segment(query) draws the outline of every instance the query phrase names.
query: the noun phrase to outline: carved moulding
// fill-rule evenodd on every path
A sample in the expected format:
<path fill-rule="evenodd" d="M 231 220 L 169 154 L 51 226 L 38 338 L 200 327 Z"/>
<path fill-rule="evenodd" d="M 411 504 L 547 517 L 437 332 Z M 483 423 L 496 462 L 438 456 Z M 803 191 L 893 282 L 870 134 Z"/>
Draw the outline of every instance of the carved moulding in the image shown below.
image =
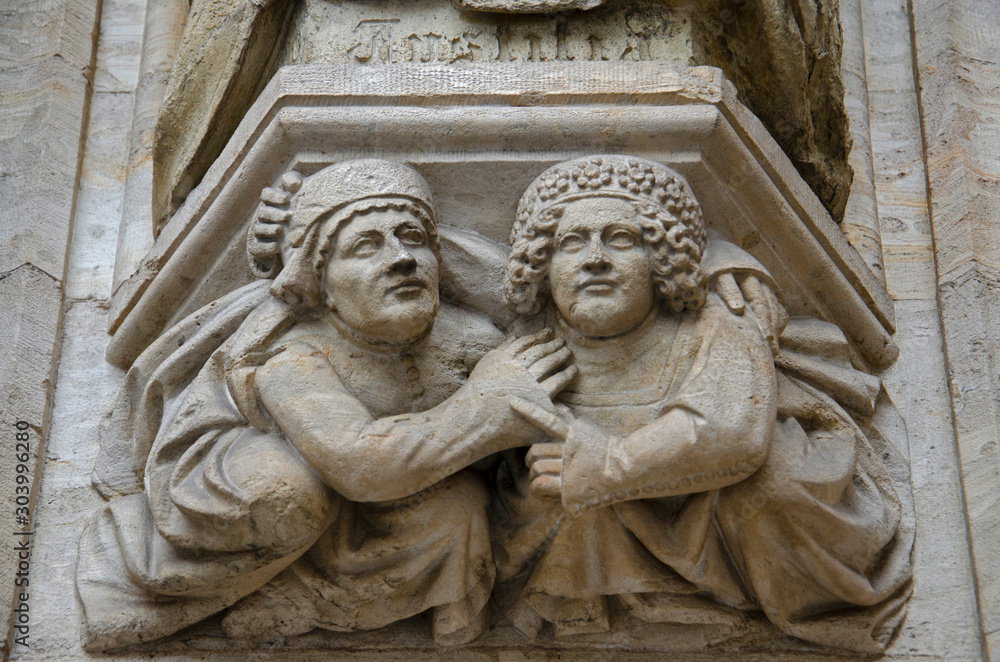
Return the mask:
<path fill-rule="evenodd" d="M 600 6 L 603 0 L 453 0 L 456 7 L 463 10 L 504 13 L 547 13 L 571 10 L 587 10 Z"/>
<path fill-rule="evenodd" d="M 430 199 L 423 186 L 432 191 L 441 232 L 473 237 L 464 246 L 502 247 L 462 253 L 462 241 L 443 245 L 441 293 L 465 304 L 498 300 L 504 279 L 489 251 L 505 254 L 504 244 L 514 218 L 527 218 L 523 209 L 539 173 L 548 167 L 595 154 L 630 154 L 668 165 L 686 177 L 701 205 L 712 241 L 731 240 L 758 259 L 799 320 L 790 327 L 774 360 L 779 371 L 835 392 L 839 379 L 860 380 L 846 391 L 861 397 L 843 405 L 856 412 L 876 451 L 859 442 L 861 472 L 871 471 L 882 492 L 899 494 L 895 509 L 901 549 L 891 555 L 905 565 L 912 534 L 905 429 L 892 427 L 891 407 L 874 378 L 849 368 L 884 365 L 893 359 L 891 301 L 753 117 L 739 107 L 716 70 L 704 68 L 676 72 L 661 66 L 633 69 L 596 65 L 544 72 L 504 66 L 429 74 L 427 68 L 393 70 L 392 75 L 318 66 L 286 68 L 259 101 L 206 178 L 164 229 L 142 272 L 120 289 L 112 315 L 115 332 L 108 358 L 127 367 L 143 349 L 170 354 L 177 347 L 205 343 L 205 333 L 240 336 L 230 328 L 246 315 L 245 302 L 229 297 L 259 276 L 246 262 L 247 240 L 264 204 L 285 204 L 275 186 L 292 194 L 328 179 L 332 191 L 355 170 L 336 170 L 346 161 L 357 171 L 377 173 L 403 161 L 420 174 L 397 192 L 414 199 Z M 613 644 L 648 650 L 693 650 L 721 641 L 732 650 L 769 649 L 802 650 L 802 643 L 781 638 L 764 621 L 715 607 L 696 596 L 671 623 L 647 623 L 617 614 L 612 632 L 562 632 L 579 638 L 555 643 L 543 637 L 529 645 L 583 648 Z M 406 647 L 426 644 L 426 632 L 405 622 L 386 632 L 337 636 L 312 635 L 300 645 L 326 647 L 365 645 Z M 256 619 L 297 590 L 279 585 L 270 593 L 249 600 L 228 615 L 227 631 L 256 632 Z M 526 645 L 519 632 L 532 631 L 513 611 L 477 643 L 486 646 Z M 836 624 L 819 626 L 834 633 L 813 638 L 871 652 L 863 644 L 849 644 L 851 625 L 846 620 L 843 635 Z M 608 166 L 621 176 L 629 157 L 606 156 L 594 162 L 598 178 Z M 123 408 L 108 429 L 134 432 Z M 821 322 L 804 318 L 826 319 L 844 327 L 851 344 Z M 901 613 L 898 609 L 886 617 L 889 630 L 878 635 L 883 646 Z M 196 425 L 202 403 L 189 413 L 167 412 Z M 909 577 L 903 569 L 897 602 L 905 605 Z M 475 266 L 484 275 L 472 284 L 459 273 Z M 825 346 L 818 363 L 796 353 Z M 121 476 L 104 473 L 104 486 L 113 485 Z M 639 600 L 631 609 L 658 609 Z M 496 320 L 510 313 L 486 309 Z M 262 430 L 270 425 L 263 419 L 252 426 Z M 835 362 L 843 371 L 823 372 Z M 231 606 L 220 602 L 205 613 Z M 126 392 L 123 402 L 139 403 Z M 386 161 L 354 161 L 365 156 Z"/>
<path fill-rule="evenodd" d="M 364 155 L 397 159 L 417 167 L 435 191 L 445 222 L 502 242 L 517 199 L 536 171 L 565 158 L 594 153 L 629 153 L 666 163 L 686 177 L 698 193 L 709 226 L 752 254 L 773 274 L 793 313 L 836 320 L 864 360 L 877 367 L 891 363 L 899 353 L 890 336 L 894 329 L 893 301 L 757 119 L 742 106 L 718 69 L 700 66 L 681 71 L 656 63 L 548 63 L 544 69 L 518 64 L 450 67 L 396 65 L 390 70 L 324 65 L 289 66 L 281 69 L 245 117 L 230 142 L 199 185 L 164 228 L 140 270 L 117 290 L 110 309 L 108 361 L 126 367 L 159 333 L 192 312 L 253 278 L 242 262 L 245 229 L 257 203 L 257 194 L 291 168 L 309 174 L 332 162 Z"/>

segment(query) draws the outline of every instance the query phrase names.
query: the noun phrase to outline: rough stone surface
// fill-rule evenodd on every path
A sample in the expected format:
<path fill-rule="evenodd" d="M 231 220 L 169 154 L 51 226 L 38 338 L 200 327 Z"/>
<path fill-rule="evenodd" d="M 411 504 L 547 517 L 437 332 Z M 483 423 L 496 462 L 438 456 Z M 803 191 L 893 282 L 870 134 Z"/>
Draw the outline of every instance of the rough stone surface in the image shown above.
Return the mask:
<path fill-rule="evenodd" d="M 4 110 L 4 121 L 0 133 L 0 193 L 4 202 L 3 223 L 0 227 L 0 274 L 28 263 L 58 279 L 62 280 L 71 224 L 83 123 L 85 117 L 96 16 L 94 0 L 44 0 L 18 6 L 6 14 L 0 33 L 0 103 Z"/>
<path fill-rule="evenodd" d="M 919 1 L 913 3 L 913 19 L 929 183 L 930 215 L 934 236 L 942 321 L 977 588 L 981 632 L 988 637 L 1000 630 L 1000 494 L 996 488 L 1000 474 L 1000 413 L 998 409 L 1000 341 L 996 318 L 1000 285 L 1000 233 L 996 232 L 1000 211 L 1000 27 L 1000 5 L 965 1 L 942 3 Z M 1000 652 L 986 648 L 985 654 L 995 658 Z"/>
<path fill-rule="evenodd" d="M 735 84 L 741 99 L 761 119 L 836 220 L 842 221 L 851 189 L 852 169 L 845 157 L 851 150 L 851 137 L 844 102 L 844 85 L 841 75 L 842 39 L 837 1 L 795 0 L 788 2 L 780 0 L 711 0 L 699 4 L 699 11 L 692 14 L 696 62 L 720 67 Z"/>
<path fill-rule="evenodd" d="M 126 188 L 122 204 L 114 270 L 113 287 L 117 287 L 124 278 L 134 273 L 152 241 L 153 229 L 150 195 L 152 179 L 153 144 L 156 122 L 161 108 L 174 55 L 178 45 L 189 7 L 187 0 L 156 1 L 133 0 L 115 11 L 118 16 L 130 16 L 133 25 L 141 26 L 140 34 L 132 37 L 131 48 L 142 50 L 137 76 L 130 89 L 135 97 L 128 141 L 128 157 L 126 173 Z M 145 21 L 137 20 L 143 12 Z"/>
<path fill-rule="evenodd" d="M 44 0 L 33 3 L 4 3 L 0 28 L 0 165 L 0 330 L 4 337 L 0 384 L 0 425 L 10 440 L 0 461 L 0 500 L 11 532 L 30 528 L 30 508 L 38 490 L 31 491 L 28 506 L 17 502 L 17 487 L 33 487 L 39 476 L 38 464 L 46 435 L 61 332 L 62 289 L 76 193 L 82 134 L 87 115 L 97 2 L 82 0 Z M 21 596 L 30 594 L 14 584 L 16 572 L 24 571 L 14 547 L 5 544 L 0 552 L 0 629 L 3 633 L 2 657 L 10 651 L 14 605 L 23 612 Z M 14 436 L 18 420 L 31 425 L 28 453 L 18 453 Z M 18 476 L 31 478 L 29 483 L 16 483 Z"/>
<path fill-rule="evenodd" d="M 894 649 L 902 654 L 912 650 L 936 659 L 975 660 L 981 658 L 973 568 L 969 552 L 961 484 L 961 470 L 956 449 L 943 341 L 938 307 L 933 238 L 928 207 L 919 113 L 909 37 L 909 18 L 903 4 L 893 0 L 877 0 L 863 4 L 866 35 L 865 52 L 871 115 L 870 123 L 876 178 L 875 184 L 887 282 L 896 305 L 900 359 L 883 377 L 887 388 L 904 414 L 910 434 L 913 490 L 918 521 L 914 560 L 918 580 L 906 625 Z"/>
<path fill-rule="evenodd" d="M 915 81 L 911 67 L 910 16 L 900 0 L 862 0 L 875 179 L 888 289 L 895 303 L 900 360 L 882 376 L 886 388 L 907 422 L 917 523 L 914 564 L 917 580 L 906 623 L 885 657 L 892 660 L 983 660 L 1000 636 L 989 620 L 994 542 L 990 539 L 994 477 L 990 442 L 976 436 L 990 427 L 992 384 L 989 372 L 992 323 L 989 290 L 996 287 L 990 268 L 946 269 L 959 263 L 997 265 L 989 256 L 997 214 L 991 209 L 990 120 L 994 57 L 981 45 L 997 42 L 983 6 L 915 2 L 920 72 L 932 158 L 930 170 L 932 209 L 928 210 Z M 77 551 L 65 541 L 77 539 L 83 524 L 79 511 L 97 508 L 101 502 L 88 480 L 96 449 L 96 428 L 123 375 L 100 359 L 107 339 L 102 329 L 111 283 L 107 280 L 114 253 L 113 237 L 120 201 L 123 144 L 115 144 L 131 121 L 127 100 L 94 95 L 95 131 L 86 146 L 75 223 L 89 230 L 74 234 L 66 287 L 72 298 L 98 297 L 92 301 L 72 301 L 65 315 L 66 335 L 56 384 L 49 450 L 35 514 L 39 530 L 32 569 L 40 568 L 30 606 L 41 617 L 32 623 L 33 650 L 13 650 L 14 659 L 35 660 L 93 659 L 80 649 L 78 608 L 72 580 Z M 267 642 L 234 652 L 215 626 L 192 630 L 144 652 L 160 659 L 326 659 L 377 662 L 400 655 L 418 662 L 442 659 L 439 649 L 412 650 L 413 636 L 426 630 L 426 622 L 349 640 L 318 636 Z M 138 43 L 142 14 L 136 8 L 109 16 L 105 0 L 105 21 L 121 43 L 117 64 L 96 73 L 97 87 L 129 97 Z M 496 649 L 475 648 L 448 652 L 448 658 L 466 662 L 520 662 L 566 658 L 567 651 L 517 648 L 524 642 L 503 638 Z M 742 655 L 740 659 L 771 662 L 856 659 L 803 649 Z M 572 651 L 571 658 L 587 662 L 662 659 L 662 653 Z M 34 288 L 55 302 L 55 285 L 45 286 L 44 275 L 27 268 L 9 274 L 20 290 Z M 708 642 L 694 637 L 684 659 L 718 660 L 719 651 L 703 652 Z M 967 503 L 975 521 L 968 541 L 962 487 L 963 470 L 967 475 Z M 964 420 L 959 442 L 966 442 L 959 462 L 951 409 L 954 398 L 956 420 Z M 937 302 L 936 268 L 942 275 L 944 338 Z M 8 467 L 0 465 L 0 482 L 8 477 Z M 978 540 L 975 564 L 968 548 Z M 674 643 L 691 631 L 689 627 L 671 638 Z M 21 347 L 42 343 L 34 336 Z"/>
<path fill-rule="evenodd" d="M 37 501 L 41 457 L 48 426 L 53 384 L 61 330 L 62 289 L 50 276 L 29 264 L 0 276 L 0 333 L 4 339 L 0 360 L 0 386 L 3 390 L 0 400 L 0 427 L 2 431 L 4 452 L 0 459 L 0 504 L 5 515 L 4 536 L 13 541 L 13 532 L 29 530 L 30 511 Z M 14 618 L 13 611 L 21 593 L 32 594 L 30 567 L 19 567 L 19 552 L 10 544 L 0 547 L 0 623 L 6 639 L 1 655 L 9 653 L 12 641 L 6 637 Z M 17 422 L 28 423 L 27 440 L 23 446 L 17 446 Z M 29 583 L 19 587 L 15 582 L 23 583 L 26 578 Z"/>
<path fill-rule="evenodd" d="M 96 457 L 97 445 L 93 443 L 98 426 L 110 406 L 121 379 L 121 371 L 105 363 L 102 358 L 103 345 L 107 337 L 102 328 L 105 303 L 97 300 L 70 300 L 64 316 L 64 335 L 48 440 L 41 473 L 40 489 L 36 488 L 36 531 L 33 550 L 30 604 L 32 615 L 30 647 L 13 646 L 11 659 L 70 659 L 79 653 L 79 614 L 71 588 L 75 576 L 76 552 L 62 543 L 66 537 L 78 537 L 84 523 L 80 511 L 97 509 L 102 501 L 91 485 L 89 472 L 85 468 Z M 102 253 L 113 255 L 113 245 L 104 245 Z M 3 478 L 11 475 L 4 466 Z"/>
<path fill-rule="evenodd" d="M 136 79 L 142 13 L 131 0 L 104 0 L 95 69 L 95 91 L 91 97 L 90 120 L 87 127 L 66 275 L 66 299 L 59 353 L 59 368 L 46 388 L 38 387 L 37 395 L 49 391 L 53 401 L 45 451 L 34 494 L 37 541 L 33 549 L 30 606 L 32 613 L 30 648 L 13 646 L 11 658 L 62 659 L 78 654 L 79 615 L 67 586 L 72 586 L 75 570 L 75 552 L 61 544 L 64 535 L 78 536 L 83 524 L 79 514 L 81 508 L 97 508 L 102 500 L 91 486 L 89 472 L 80 468 L 92 463 L 98 447 L 92 441 L 121 381 L 121 371 L 103 362 L 103 349 L 109 338 L 103 329 L 115 255 L 115 241 L 124 184 L 132 94 Z M 52 294 L 54 312 L 63 309 L 63 299 Z M 40 342 L 44 330 L 33 330 L 34 342 Z M 4 466 L 0 479 L 5 481 L 11 475 Z M 19 310 L 32 311 L 32 306 L 23 303 Z M 12 493 L 5 485 L 3 495 Z"/>
<path fill-rule="evenodd" d="M 870 111 L 869 83 L 867 79 L 864 22 L 861 0 L 841 0 L 840 13 L 844 37 L 842 72 L 845 91 L 845 104 L 850 123 L 852 142 L 849 163 L 854 172 L 850 195 L 841 228 L 851 245 L 855 247 L 878 278 L 884 282 L 885 276 L 875 189 L 872 140 L 870 128 Z"/>
<path fill-rule="evenodd" d="M 722 0 L 665 3 L 653 0 L 612 0 L 589 11 L 510 16 L 457 11 L 442 0 L 423 0 L 402 4 L 384 0 L 370 0 L 364 3 L 305 0 L 293 6 L 286 0 L 262 4 L 244 0 L 211 3 L 194 3 L 160 122 L 154 178 L 154 224 L 156 233 L 201 179 L 277 65 L 293 63 L 348 63 L 367 66 L 405 62 L 456 63 L 495 61 L 549 62 L 553 61 L 654 60 L 721 66 L 738 87 L 740 97 L 762 120 L 838 223 L 842 218 L 851 184 L 851 169 L 846 160 L 850 145 L 840 72 L 841 41 L 836 2 L 816 4 L 811 0 L 793 3 Z"/>
<path fill-rule="evenodd" d="M 93 297 L 106 298 L 111 294 L 109 277 L 113 272 L 113 255 L 109 256 L 105 246 L 114 244 L 121 212 L 121 200 L 127 172 L 123 164 L 128 152 L 128 124 L 120 121 L 131 113 L 134 97 L 129 91 L 111 92 L 98 92 L 93 93 L 91 104 L 91 116 L 82 164 L 74 227 L 74 240 L 71 246 L 68 267 L 66 296 L 71 299 Z"/>
<path fill-rule="evenodd" d="M 599 6 L 604 0 L 453 0 L 456 7 L 462 10 L 505 13 L 549 13 L 573 10 L 587 10 Z"/>

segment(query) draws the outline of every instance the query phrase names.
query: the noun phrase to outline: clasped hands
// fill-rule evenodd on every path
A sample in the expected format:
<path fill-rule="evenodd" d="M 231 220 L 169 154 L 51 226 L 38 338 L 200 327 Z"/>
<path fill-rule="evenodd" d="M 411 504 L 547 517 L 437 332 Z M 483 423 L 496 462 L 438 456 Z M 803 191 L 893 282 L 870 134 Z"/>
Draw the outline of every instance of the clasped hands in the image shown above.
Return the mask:
<path fill-rule="evenodd" d="M 573 418 L 568 408 L 553 401 L 577 375 L 578 368 L 570 363 L 572 353 L 562 338 L 558 338 L 552 329 L 547 328 L 539 332 L 512 340 L 486 354 L 479 362 L 470 376 L 468 385 L 483 396 L 483 401 L 492 413 L 484 415 L 499 417 L 492 420 L 506 428 L 504 448 L 522 446 L 539 437 L 537 430 L 549 437 L 544 443 L 535 443 L 529 452 L 527 461 L 533 477 L 532 492 L 542 496 L 560 497 L 562 445 L 568 435 Z"/>
<path fill-rule="evenodd" d="M 510 409 L 521 418 L 554 440 L 533 444 L 527 453 L 526 463 L 530 471 L 531 491 L 536 496 L 559 499 L 561 495 L 561 482 L 563 447 L 574 419 L 569 407 L 553 401 L 577 374 L 577 367 L 567 364 L 573 356 L 562 338 L 557 338 L 550 328 L 540 332 L 519 339 L 508 345 L 511 359 L 521 364 L 539 383 L 548 395 L 548 400 L 532 400 L 513 393 L 509 398 Z"/>
<path fill-rule="evenodd" d="M 540 332 L 515 340 L 506 346 L 506 358 L 524 368 L 538 383 L 546 397 L 528 399 L 513 393 L 509 398 L 509 406 L 519 417 L 547 435 L 552 440 L 533 444 L 526 455 L 525 462 L 530 471 L 530 490 L 535 496 L 560 499 L 562 490 L 563 449 L 575 417 L 567 406 L 553 401 L 577 374 L 576 366 L 566 364 L 573 356 L 561 338 L 557 338 L 550 328 Z M 742 315 L 748 306 L 753 310 L 758 323 L 774 354 L 779 352 L 779 338 L 788 320 L 788 315 L 776 294 L 754 275 L 724 273 L 714 279 L 714 289 L 734 314 Z"/>

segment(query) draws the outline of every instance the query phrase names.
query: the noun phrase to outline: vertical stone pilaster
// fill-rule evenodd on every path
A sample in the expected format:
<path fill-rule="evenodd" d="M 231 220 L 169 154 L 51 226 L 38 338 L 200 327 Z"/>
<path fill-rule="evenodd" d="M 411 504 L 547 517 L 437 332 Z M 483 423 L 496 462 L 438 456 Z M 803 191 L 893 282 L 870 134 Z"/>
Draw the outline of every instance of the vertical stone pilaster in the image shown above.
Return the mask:
<path fill-rule="evenodd" d="M 980 654 L 979 627 L 951 407 L 938 306 L 933 243 L 928 210 L 924 155 L 920 138 L 920 113 L 914 76 L 909 13 L 902 0 L 863 0 L 865 51 L 875 189 L 887 287 L 895 303 L 897 331 L 894 337 L 900 348 L 900 359 L 881 376 L 886 389 L 906 420 L 910 441 L 911 481 L 918 524 L 913 559 L 917 580 L 904 629 L 893 650 L 905 657 L 914 640 L 921 639 L 920 652 L 932 659 L 977 660 Z"/>
<path fill-rule="evenodd" d="M 113 284 L 114 289 L 140 267 L 142 259 L 153 245 L 152 194 L 154 133 L 159 112 L 162 105 L 175 53 L 180 42 L 189 6 L 188 0 L 150 0 L 146 8 L 139 76 L 131 127 L 125 191 L 118 237 Z"/>
<path fill-rule="evenodd" d="M 940 308 L 978 599 L 984 658 L 1000 659 L 1000 400 L 1000 330 L 996 312 L 1000 307 L 1000 181 L 1000 37 L 1000 4 L 970 0 L 912 0 L 914 46 L 922 114 L 923 134 Z"/>
<path fill-rule="evenodd" d="M 11 649 L 14 609 L 22 592 L 30 611 L 30 584 L 14 586 L 21 554 L 10 543 L 14 532 L 31 529 L 30 518 L 18 510 L 16 487 L 30 485 L 28 509 L 32 508 L 39 481 L 60 341 L 66 264 L 80 170 L 81 140 L 87 121 L 92 79 L 94 47 L 100 0 L 37 0 L 30 3 L 4 2 L 3 22 L 0 26 L 0 113 L 3 129 L 0 138 L 0 338 L 0 492 L 0 603 L 1 655 L 5 660 Z M 16 446 L 16 422 L 23 421 L 29 425 L 27 461 Z M 18 482 L 16 476 L 29 476 L 28 482 Z"/>
<path fill-rule="evenodd" d="M 843 51 L 841 68 L 845 91 L 845 105 L 850 124 L 850 131 L 853 143 L 849 158 L 849 163 L 854 173 L 850 194 L 841 228 L 850 243 L 861 255 L 865 262 L 880 281 L 885 284 L 885 271 L 875 189 L 873 161 L 873 147 L 869 119 L 870 109 L 868 83 L 865 58 L 864 25 L 861 0 L 840 0 L 840 17 L 843 34 Z"/>

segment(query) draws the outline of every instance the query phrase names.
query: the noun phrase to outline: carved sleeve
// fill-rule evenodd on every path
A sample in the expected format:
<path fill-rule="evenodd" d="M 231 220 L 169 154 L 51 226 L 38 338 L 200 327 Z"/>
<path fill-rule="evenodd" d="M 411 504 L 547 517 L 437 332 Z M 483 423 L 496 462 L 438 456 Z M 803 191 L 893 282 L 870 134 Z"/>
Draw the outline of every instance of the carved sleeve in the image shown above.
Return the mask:
<path fill-rule="evenodd" d="M 750 312 L 741 317 L 728 313 L 715 298 L 703 311 L 695 330 L 702 342 L 690 371 L 675 394 L 665 402 L 660 418 L 623 438 L 611 436 L 586 419 L 577 419 L 571 427 L 564 452 L 562 499 L 567 511 L 577 516 L 585 510 L 627 500 L 677 495 L 716 489 L 741 481 L 759 468 L 766 456 L 776 414 L 776 378 L 771 355 Z"/>
<path fill-rule="evenodd" d="M 305 343 L 291 343 L 256 372 L 256 387 L 262 405 L 286 437 L 329 486 L 348 499 L 361 502 L 382 501 L 409 496 L 488 455 L 526 442 L 526 426 L 510 414 L 503 386 L 470 381 L 440 405 L 426 411 L 374 419 L 362 403 L 349 392 L 324 354 Z"/>

